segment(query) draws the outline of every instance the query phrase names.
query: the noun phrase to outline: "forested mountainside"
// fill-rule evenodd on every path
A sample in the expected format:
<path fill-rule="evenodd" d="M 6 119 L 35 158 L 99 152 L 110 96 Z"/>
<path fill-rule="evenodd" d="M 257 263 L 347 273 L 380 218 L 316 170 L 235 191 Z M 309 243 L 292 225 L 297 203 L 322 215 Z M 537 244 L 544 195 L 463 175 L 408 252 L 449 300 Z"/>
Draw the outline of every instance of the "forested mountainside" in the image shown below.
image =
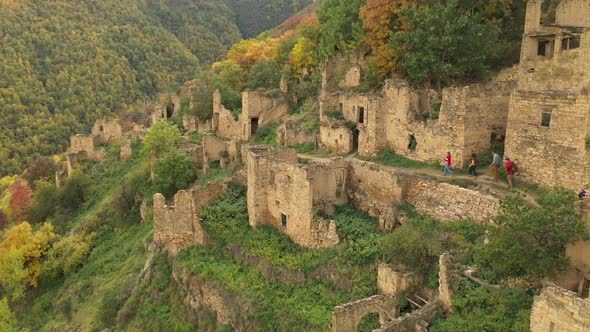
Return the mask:
<path fill-rule="evenodd" d="M 273 28 L 289 17 L 294 13 L 304 8 L 315 1 L 312 0 L 270 0 L 266 1 L 254 0 L 225 0 L 235 11 L 238 26 L 244 38 L 248 38 L 253 37 L 263 31 Z"/>
<path fill-rule="evenodd" d="M 237 18 L 244 35 L 254 35 L 281 22 L 283 18 L 311 1 L 230 1 L 229 5 L 222 1 L 208 0 L 163 0 L 21 1 L 1 0 L 0 5 L 0 108 L 0 175 L 19 173 L 23 167 L 39 157 L 63 151 L 71 134 L 84 132 L 99 117 L 117 114 L 139 100 L 155 96 L 159 92 L 175 91 L 183 82 L 194 78 L 203 65 L 207 66 L 225 55 L 229 47 L 240 39 L 240 30 L 236 22 Z"/>

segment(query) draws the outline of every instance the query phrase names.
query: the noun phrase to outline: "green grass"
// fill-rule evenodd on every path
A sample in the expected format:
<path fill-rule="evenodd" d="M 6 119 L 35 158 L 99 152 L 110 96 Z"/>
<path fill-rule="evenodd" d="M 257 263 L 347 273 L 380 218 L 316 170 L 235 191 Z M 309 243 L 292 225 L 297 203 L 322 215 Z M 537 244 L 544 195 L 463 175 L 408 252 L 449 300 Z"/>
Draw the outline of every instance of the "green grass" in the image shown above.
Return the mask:
<path fill-rule="evenodd" d="M 313 143 L 306 143 L 304 144 L 299 144 L 289 145 L 288 148 L 294 149 L 298 152 L 296 153 L 305 154 L 312 154 L 316 152 L 315 149 L 315 144 Z"/>
<path fill-rule="evenodd" d="M 210 182 L 215 182 L 222 181 L 226 179 L 231 178 L 235 172 L 241 168 L 239 164 L 225 168 L 213 167 L 208 169 L 207 173 L 199 177 L 196 183 L 201 186 L 203 186 Z"/>
<path fill-rule="evenodd" d="M 257 144 L 272 146 L 277 146 L 277 129 L 280 123 L 274 123 L 270 124 L 258 128 L 254 136 L 254 142 Z"/>
<path fill-rule="evenodd" d="M 410 159 L 405 157 L 398 154 L 394 151 L 390 149 L 386 149 L 381 152 L 376 156 L 371 158 L 366 158 L 366 160 L 388 166 L 404 168 L 412 168 L 417 169 L 424 168 L 441 169 L 441 166 L 435 163 L 427 163 Z"/>

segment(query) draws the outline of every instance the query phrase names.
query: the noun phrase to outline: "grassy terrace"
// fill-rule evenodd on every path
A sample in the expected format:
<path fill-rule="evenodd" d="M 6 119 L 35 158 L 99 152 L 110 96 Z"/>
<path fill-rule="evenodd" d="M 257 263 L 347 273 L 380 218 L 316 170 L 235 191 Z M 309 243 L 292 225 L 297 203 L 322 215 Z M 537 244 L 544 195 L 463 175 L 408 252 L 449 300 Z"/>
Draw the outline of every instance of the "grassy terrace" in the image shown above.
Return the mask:
<path fill-rule="evenodd" d="M 321 331 L 330 330 L 331 316 L 334 306 L 376 294 L 376 282 L 377 240 L 386 235 L 378 229 L 378 221 L 363 213 L 348 207 L 339 208 L 334 218 L 339 226 L 339 233 L 345 242 L 334 248 L 319 250 L 312 250 L 301 248 L 275 229 L 268 227 L 252 229 L 248 223 L 245 188 L 236 186 L 231 188 L 220 201 L 204 210 L 203 217 L 203 225 L 208 235 L 216 243 L 206 248 L 190 248 L 182 252 L 178 258 L 181 265 L 201 277 L 215 282 L 227 290 L 240 294 L 241 298 L 256 305 L 255 318 L 264 325 L 264 330 L 310 330 Z M 250 254 L 263 259 L 274 266 L 282 266 L 297 272 L 311 271 L 327 264 L 335 264 L 338 275 L 345 276 L 352 280 L 352 291 L 339 290 L 332 281 L 307 280 L 304 286 L 297 286 L 267 280 L 255 267 L 245 266 L 234 260 L 231 254 L 225 249 L 228 242 L 237 245 Z"/>

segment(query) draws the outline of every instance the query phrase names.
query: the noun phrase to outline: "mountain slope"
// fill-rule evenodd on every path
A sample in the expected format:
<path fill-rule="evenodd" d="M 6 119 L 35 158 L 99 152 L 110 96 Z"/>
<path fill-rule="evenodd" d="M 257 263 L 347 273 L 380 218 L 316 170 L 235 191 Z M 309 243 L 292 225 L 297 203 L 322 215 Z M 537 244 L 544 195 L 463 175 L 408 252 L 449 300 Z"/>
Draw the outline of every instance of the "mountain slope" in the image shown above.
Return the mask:
<path fill-rule="evenodd" d="M 132 0 L 44 1 L 15 1 L 1 0 L 0 8 L 0 115 L 0 176 L 21 171 L 22 167 L 41 155 L 47 155 L 63 150 L 67 145 L 67 139 L 71 134 L 83 132 L 100 116 L 115 114 L 138 99 L 164 91 L 169 91 L 195 76 L 200 67 L 222 56 L 230 45 L 239 40 L 239 31 L 233 20 L 233 13 L 223 2 L 212 0 L 172 0 L 154 1 Z"/>

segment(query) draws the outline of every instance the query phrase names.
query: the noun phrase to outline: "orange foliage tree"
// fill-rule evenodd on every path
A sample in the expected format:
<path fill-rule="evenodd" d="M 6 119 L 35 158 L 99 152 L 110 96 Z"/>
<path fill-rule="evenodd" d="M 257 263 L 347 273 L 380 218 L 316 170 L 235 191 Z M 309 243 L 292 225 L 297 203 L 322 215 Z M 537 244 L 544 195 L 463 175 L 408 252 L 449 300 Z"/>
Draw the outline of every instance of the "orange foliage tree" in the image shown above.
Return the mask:
<path fill-rule="evenodd" d="M 13 212 L 15 221 L 19 222 L 24 220 L 26 215 L 32 206 L 32 193 L 31 189 L 27 186 L 21 183 L 17 183 L 11 188 L 12 192 L 10 198 L 10 207 Z"/>
<path fill-rule="evenodd" d="M 397 64 L 395 55 L 395 51 L 390 45 L 390 41 L 393 34 L 404 29 L 399 18 L 402 8 L 406 5 L 411 5 L 415 4 L 415 0 L 367 0 L 365 4 L 360 11 L 360 17 L 363 23 L 363 29 L 366 31 L 361 41 L 370 47 L 373 58 L 375 64 L 383 74 L 388 74 L 396 68 Z"/>

